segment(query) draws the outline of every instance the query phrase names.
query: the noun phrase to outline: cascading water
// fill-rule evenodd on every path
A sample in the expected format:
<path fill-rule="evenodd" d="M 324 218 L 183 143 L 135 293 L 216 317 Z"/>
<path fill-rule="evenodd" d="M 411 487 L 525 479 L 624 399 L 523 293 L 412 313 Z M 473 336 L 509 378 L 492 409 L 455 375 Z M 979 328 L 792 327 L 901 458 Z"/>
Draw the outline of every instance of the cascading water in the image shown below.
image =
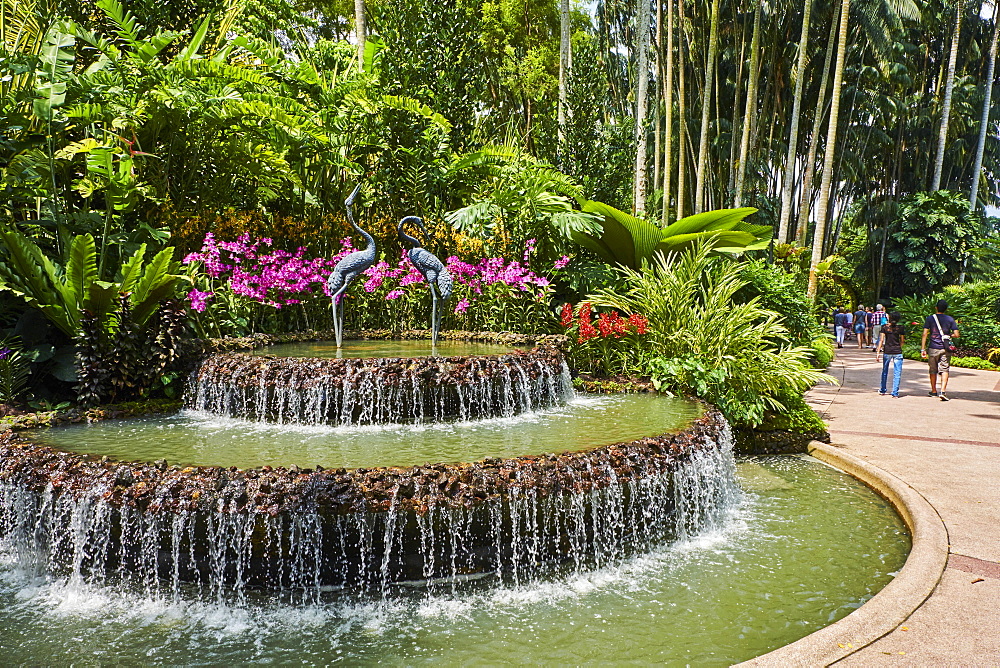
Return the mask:
<path fill-rule="evenodd" d="M 564 403 L 573 394 L 568 369 L 559 352 L 551 348 L 538 348 L 533 351 L 494 356 L 352 359 L 290 358 L 243 354 L 212 355 L 192 375 L 185 398 L 186 407 L 228 417 L 283 424 L 348 425 L 436 422 L 451 419 L 469 420 L 511 416 Z"/>
<path fill-rule="evenodd" d="M 524 583 L 565 567 L 579 572 L 615 563 L 623 558 L 718 526 L 739 498 L 729 428 L 716 412 L 693 436 L 654 439 L 588 453 L 497 461 L 457 468 L 378 469 L 302 475 L 298 483 L 280 486 L 289 475 L 280 471 L 240 472 L 221 468 L 191 484 L 192 470 L 133 469 L 94 462 L 69 461 L 40 475 L 39 461 L 54 461 L 56 454 L 31 446 L 6 446 L 2 458 L 7 465 L 0 473 L 0 525 L 2 548 L 23 570 L 100 581 L 136 572 L 149 592 L 177 596 L 182 582 L 196 581 L 217 600 L 244 596 L 248 589 L 260 587 L 291 589 L 312 600 L 330 587 L 351 587 L 376 596 L 400 580 L 450 580 L 474 573 L 494 574 L 502 582 Z M 32 460 L 32 466 L 11 466 L 17 448 Z"/>
<path fill-rule="evenodd" d="M 698 411 L 685 429 L 571 452 L 484 458 L 474 463 L 323 469 L 263 465 L 259 469 L 133 464 L 63 452 L 0 435 L 0 551 L 24 571 L 99 583 L 136 573 L 148 593 L 178 597 L 186 583 L 195 583 L 215 601 L 242 600 L 250 589 L 286 590 L 313 601 L 330 589 L 348 588 L 364 596 L 381 597 L 393 583 L 415 581 L 455 583 L 470 575 L 518 585 L 559 572 L 587 572 L 718 526 L 739 498 L 729 427 L 718 410 Z M 573 395 L 567 367 L 558 349 L 542 345 L 533 350 L 491 356 L 333 359 L 224 354 L 208 356 L 191 378 L 186 396 L 187 407 L 217 415 L 280 424 L 331 425 L 331 446 L 344 428 L 364 430 L 364 425 L 456 421 L 458 431 L 475 429 L 476 419 L 516 416 L 566 403 Z M 527 452 L 571 447 L 566 439 Z"/>

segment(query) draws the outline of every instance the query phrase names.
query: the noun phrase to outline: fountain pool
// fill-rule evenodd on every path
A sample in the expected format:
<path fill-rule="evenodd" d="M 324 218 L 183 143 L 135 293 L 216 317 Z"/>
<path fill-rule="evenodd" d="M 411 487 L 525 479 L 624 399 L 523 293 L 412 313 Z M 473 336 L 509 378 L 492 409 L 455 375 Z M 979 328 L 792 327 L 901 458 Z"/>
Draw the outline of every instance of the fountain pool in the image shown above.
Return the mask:
<path fill-rule="evenodd" d="M 747 659 L 793 641 L 848 614 L 887 584 L 904 561 L 910 544 L 904 526 L 889 505 L 851 477 L 807 458 L 776 457 L 738 461 L 737 470 L 744 494 L 719 525 L 684 539 L 603 567 L 586 570 L 565 569 L 543 579 L 519 584 L 499 582 L 493 575 L 476 580 L 398 583 L 377 600 L 351 590 L 329 591 L 319 600 L 302 605 L 291 592 L 247 592 L 239 600 L 219 601 L 196 584 L 161 590 L 144 580 L 124 578 L 97 586 L 73 577 L 40 577 L 17 566 L 7 544 L 0 551 L 0 641 L 5 663 L 52 664 L 84 661 L 152 665 L 204 665 L 262 663 L 381 665 L 619 664 L 720 666 Z"/>
<path fill-rule="evenodd" d="M 565 363 L 556 347 L 540 346 L 530 351 L 445 357 L 331 358 L 243 354 L 209 355 L 190 379 L 185 411 L 175 416 L 54 429 L 27 440 L 0 435 L 0 643 L 5 661 L 54 664 L 92 656 L 96 662 L 215 665 L 225 663 L 367 664 L 638 663 L 725 665 L 784 645 L 842 617 L 879 591 L 902 565 L 909 545 L 903 523 L 887 504 L 857 481 L 805 457 L 734 460 L 729 425 L 713 406 L 649 395 L 573 396 Z"/>
<path fill-rule="evenodd" d="M 503 458 L 552 452 L 579 451 L 680 430 L 702 414 L 701 404 L 647 394 L 580 395 L 561 405 L 510 417 L 470 421 L 406 424 L 334 426 L 316 425 L 277 425 L 219 417 L 203 412 L 185 410 L 179 414 L 54 428 L 31 437 L 33 441 L 65 450 L 110 457 L 120 460 L 152 461 L 161 459 L 187 466 L 257 467 L 290 465 L 340 467 L 412 466 L 429 463 L 472 462 L 490 457 Z"/>

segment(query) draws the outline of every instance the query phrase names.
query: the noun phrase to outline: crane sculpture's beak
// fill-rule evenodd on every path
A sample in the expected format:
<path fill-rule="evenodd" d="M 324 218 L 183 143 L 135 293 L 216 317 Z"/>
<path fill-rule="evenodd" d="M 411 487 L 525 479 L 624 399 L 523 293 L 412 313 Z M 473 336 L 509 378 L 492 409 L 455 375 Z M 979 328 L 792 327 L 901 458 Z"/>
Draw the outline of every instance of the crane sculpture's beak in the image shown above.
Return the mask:
<path fill-rule="evenodd" d="M 348 207 L 352 206 L 356 197 L 361 189 L 361 183 L 359 183 L 345 201 L 345 205 Z"/>
<path fill-rule="evenodd" d="M 416 223 L 424 236 L 425 241 L 429 241 L 430 238 L 424 225 L 421 219 L 417 217 Z"/>

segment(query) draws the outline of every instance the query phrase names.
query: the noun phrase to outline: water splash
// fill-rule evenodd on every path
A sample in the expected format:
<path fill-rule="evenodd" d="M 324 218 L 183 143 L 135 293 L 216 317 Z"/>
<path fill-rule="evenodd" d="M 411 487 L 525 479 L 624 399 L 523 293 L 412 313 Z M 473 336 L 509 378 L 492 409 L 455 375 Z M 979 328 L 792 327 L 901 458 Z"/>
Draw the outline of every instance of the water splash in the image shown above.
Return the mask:
<path fill-rule="evenodd" d="M 45 577 L 64 577 L 98 584 L 132 574 L 146 594 L 177 598 L 183 582 L 195 582 L 210 600 L 240 602 L 252 588 L 286 590 L 303 602 L 317 601 L 329 588 L 351 587 L 379 599 L 391 583 L 411 580 L 432 581 L 448 588 L 472 574 L 492 573 L 500 582 L 519 585 L 568 569 L 581 573 L 615 564 L 631 555 L 648 552 L 670 541 L 687 538 L 720 527 L 728 510 L 739 502 L 730 431 L 724 425 L 716 442 L 707 441 L 675 458 L 650 458 L 640 476 L 621 481 L 610 466 L 588 463 L 573 473 L 581 483 L 599 478 L 606 482 L 546 495 L 514 478 L 507 491 L 471 507 L 451 507 L 438 502 L 432 478 L 414 497 L 427 499 L 417 511 L 397 505 L 398 487 L 385 510 L 333 513 L 315 501 L 275 515 L 254 511 L 252 498 L 246 512 L 221 512 L 232 502 L 224 489 L 212 510 L 152 512 L 156 498 L 146 507 L 107 503 L 107 484 L 70 494 L 51 486 L 32 492 L 15 480 L 0 481 L 0 548 L 23 570 Z M 156 494 L 170 494 L 166 486 Z"/>
<path fill-rule="evenodd" d="M 568 367 L 556 349 L 537 349 L 533 352 L 487 357 L 436 358 L 336 359 L 286 358 L 248 355 L 217 355 L 208 357 L 189 380 L 185 398 L 185 407 L 218 415 L 279 424 L 354 425 L 405 423 L 424 424 L 454 419 L 467 420 L 512 416 L 566 403 L 573 395 Z"/>

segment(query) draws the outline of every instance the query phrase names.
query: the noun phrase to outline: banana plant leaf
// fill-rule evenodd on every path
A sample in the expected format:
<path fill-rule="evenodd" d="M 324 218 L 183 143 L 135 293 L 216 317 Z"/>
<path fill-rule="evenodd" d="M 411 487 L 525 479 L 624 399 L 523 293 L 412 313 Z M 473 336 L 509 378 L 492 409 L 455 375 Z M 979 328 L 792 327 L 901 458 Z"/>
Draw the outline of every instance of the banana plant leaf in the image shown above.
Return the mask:
<path fill-rule="evenodd" d="M 177 273 L 180 264 L 173 260 L 173 248 L 165 248 L 144 265 L 146 250 L 145 244 L 120 266 L 115 282 L 101 280 L 98 272 L 96 243 L 90 234 L 75 236 L 68 247 L 64 266 L 46 257 L 36 244 L 10 226 L 1 226 L 0 231 L 0 289 L 11 292 L 42 312 L 55 326 L 71 337 L 78 336 L 81 311 L 86 310 L 94 314 L 106 329 L 109 325 L 110 316 L 117 306 L 120 295 L 127 294 L 132 305 L 132 318 L 138 325 L 144 325 L 163 300 L 171 296 L 180 277 Z"/>
<path fill-rule="evenodd" d="M 582 211 L 600 216 L 600 232 L 576 231 L 569 236 L 575 242 L 593 251 L 608 264 L 623 266 L 638 270 L 657 252 L 670 252 L 682 250 L 699 241 L 710 243 L 716 253 L 738 253 L 768 247 L 772 234 L 771 227 L 747 223 L 744 218 L 756 212 L 756 208 L 748 207 L 710 211 L 686 217 L 664 228 L 616 209 L 602 202 L 585 201 L 581 203 Z"/>

